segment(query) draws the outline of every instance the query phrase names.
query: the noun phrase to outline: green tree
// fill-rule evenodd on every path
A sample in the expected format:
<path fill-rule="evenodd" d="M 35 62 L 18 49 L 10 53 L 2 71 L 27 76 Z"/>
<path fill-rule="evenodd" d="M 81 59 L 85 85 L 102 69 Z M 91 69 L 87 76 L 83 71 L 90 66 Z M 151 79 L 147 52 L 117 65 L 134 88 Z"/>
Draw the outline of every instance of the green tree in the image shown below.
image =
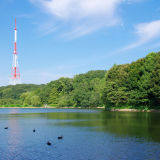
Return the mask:
<path fill-rule="evenodd" d="M 21 98 L 22 104 L 25 105 L 40 106 L 41 104 L 40 97 L 39 96 L 34 94 L 34 92 L 26 92 L 22 94 L 20 98 Z"/>

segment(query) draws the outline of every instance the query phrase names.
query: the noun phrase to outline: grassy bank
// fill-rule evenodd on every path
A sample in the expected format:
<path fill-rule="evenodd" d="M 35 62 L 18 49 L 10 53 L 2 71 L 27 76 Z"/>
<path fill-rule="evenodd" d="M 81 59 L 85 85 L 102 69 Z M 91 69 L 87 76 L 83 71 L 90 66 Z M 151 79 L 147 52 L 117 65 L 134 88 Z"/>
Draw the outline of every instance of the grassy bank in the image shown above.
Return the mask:
<path fill-rule="evenodd" d="M 136 112 L 159 112 L 160 110 L 160 106 L 155 106 L 157 107 L 153 106 L 152 107 L 146 106 L 125 106 L 121 107 L 106 107 L 105 109 L 109 111 L 121 111 Z"/>
<path fill-rule="evenodd" d="M 150 109 L 146 110 L 142 109 L 143 110 L 137 109 L 117 109 L 113 108 L 115 109 L 110 109 L 107 111 L 120 112 L 160 112 L 160 109 Z"/>
<path fill-rule="evenodd" d="M 113 107 L 109 108 L 101 107 L 72 107 L 74 106 L 68 107 L 63 107 L 48 105 L 47 107 L 45 106 L 31 106 L 15 105 L 2 105 L 4 106 L 0 106 L 0 108 L 41 108 L 56 109 L 100 109 L 112 112 L 160 112 L 160 111 L 159 107 L 158 109 L 152 109 L 141 107 L 141 110 L 140 108 L 126 107 Z"/>

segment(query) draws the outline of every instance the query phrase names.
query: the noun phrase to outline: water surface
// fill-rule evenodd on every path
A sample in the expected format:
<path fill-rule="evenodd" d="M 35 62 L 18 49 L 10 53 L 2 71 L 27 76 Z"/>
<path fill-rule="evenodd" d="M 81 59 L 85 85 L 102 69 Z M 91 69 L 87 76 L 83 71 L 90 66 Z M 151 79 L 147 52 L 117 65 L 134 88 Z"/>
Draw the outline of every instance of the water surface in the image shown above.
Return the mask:
<path fill-rule="evenodd" d="M 116 112 L 107 112 L 100 110 L 74 109 L 0 109 L 0 160 L 48 160 L 52 159 L 61 160 L 129 160 L 160 160 L 160 113 L 138 113 Z M 57 137 L 63 135 L 64 139 L 58 141 Z M 49 147 L 45 142 L 49 141 L 53 144 Z M 3 128 L 7 126 L 10 127 L 6 130 Z M 33 133 L 33 129 L 37 129 L 35 133 Z"/>

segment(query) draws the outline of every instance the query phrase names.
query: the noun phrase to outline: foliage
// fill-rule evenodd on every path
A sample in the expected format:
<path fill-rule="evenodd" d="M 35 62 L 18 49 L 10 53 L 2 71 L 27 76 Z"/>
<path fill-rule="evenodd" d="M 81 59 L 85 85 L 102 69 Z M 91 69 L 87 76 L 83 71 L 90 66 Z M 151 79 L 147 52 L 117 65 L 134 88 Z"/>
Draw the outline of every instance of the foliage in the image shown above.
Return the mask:
<path fill-rule="evenodd" d="M 120 65 L 114 65 L 107 73 L 105 81 L 106 81 L 105 86 L 105 88 L 103 92 L 103 99 L 106 106 L 106 107 L 110 107 L 114 106 L 115 107 L 124 106 L 129 105 L 127 106 L 132 106 L 136 109 L 138 105 L 144 108 L 158 108 L 160 105 L 160 53 L 150 53 L 144 58 L 130 64 Z"/>
<path fill-rule="evenodd" d="M 41 104 L 40 97 L 39 96 L 34 94 L 34 92 L 27 92 L 23 93 L 20 97 L 21 101 L 22 99 L 22 104 L 25 105 L 40 106 Z"/>
<path fill-rule="evenodd" d="M 90 71 L 85 74 L 81 74 L 77 75 L 73 78 L 61 78 L 55 81 L 53 81 L 47 84 L 45 88 L 48 90 L 48 98 L 46 101 L 47 104 L 53 104 L 61 107 L 65 106 L 86 107 L 96 107 L 102 105 L 101 96 L 102 90 L 104 86 L 104 79 L 106 71 L 96 70 L 98 71 Z"/>
<path fill-rule="evenodd" d="M 147 110 L 153 108 L 160 108 L 160 53 L 150 53 L 144 58 L 138 60 L 130 64 L 118 65 L 114 65 L 111 69 L 107 71 L 103 70 L 90 71 L 84 74 L 75 75 L 73 78 L 65 78 L 63 77 L 57 80 L 51 82 L 45 85 L 22 84 L 13 86 L 9 85 L 9 86 L 0 87 L 0 106 L 39 106 L 47 104 L 51 106 L 62 107 L 97 107 L 106 106 L 106 108 L 114 107 L 119 108 L 132 108 L 143 109 Z"/>
<path fill-rule="evenodd" d="M 53 106 L 68 107 L 72 106 L 79 107 L 88 107 L 92 106 L 93 107 L 102 106 L 103 104 L 102 100 L 101 99 L 102 95 L 102 91 L 104 87 L 105 79 L 104 79 L 106 71 L 96 70 L 98 71 L 90 71 L 85 74 L 81 74 L 77 75 L 73 78 L 65 78 L 63 77 L 57 80 L 51 82 L 45 85 L 27 85 L 25 84 L 13 86 L 0 87 L 0 105 L 16 105 L 20 104 L 23 106 L 39 106 L 47 104 Z"/>
<path fill-rule="evenodd" d="M 7 105 L 11 106 L 14 105 L 14 106 L 23 105 L 23 99 L 21 98 L 24 93 L 31 92 L 37 90 L 37 89 L 42 87 L 44 85 L 40 85 L 26 84 L 19 84 L 17 85 L 12 85 L 0 87 L 0 106 Z M 34 96 L 32 102 L 33 102 L 35 98 Z M 29 105 L 27 102 L 26 105 Z M 41 103 L 40 100 L 39 103 Z M 33 104 L 35 105 L 34 102 Z"/>

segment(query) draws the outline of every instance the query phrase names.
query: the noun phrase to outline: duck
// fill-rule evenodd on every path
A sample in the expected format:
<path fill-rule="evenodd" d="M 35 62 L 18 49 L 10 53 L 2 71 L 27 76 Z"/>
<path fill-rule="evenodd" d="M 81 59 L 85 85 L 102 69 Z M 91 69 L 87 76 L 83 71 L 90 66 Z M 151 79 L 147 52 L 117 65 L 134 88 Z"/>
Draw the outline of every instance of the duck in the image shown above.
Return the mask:
<path fill-rule="evenodd" d="M 48 140 L 47 145 L 52 145 L 51 142 L 50 143 Z"/>
<path fill-rule="evenodd" d="M 63 136 L 58 136 L 58 139 L 63 139 Z"/>
<path fill-rule="evenodd" d="M 34 132 L 37 130 L 33 129 L 33 133 Z"/>
<path fill-rule="evenodd" d="M 6 129 L 8 129 L 8 127 L 3 128 Z"/>

